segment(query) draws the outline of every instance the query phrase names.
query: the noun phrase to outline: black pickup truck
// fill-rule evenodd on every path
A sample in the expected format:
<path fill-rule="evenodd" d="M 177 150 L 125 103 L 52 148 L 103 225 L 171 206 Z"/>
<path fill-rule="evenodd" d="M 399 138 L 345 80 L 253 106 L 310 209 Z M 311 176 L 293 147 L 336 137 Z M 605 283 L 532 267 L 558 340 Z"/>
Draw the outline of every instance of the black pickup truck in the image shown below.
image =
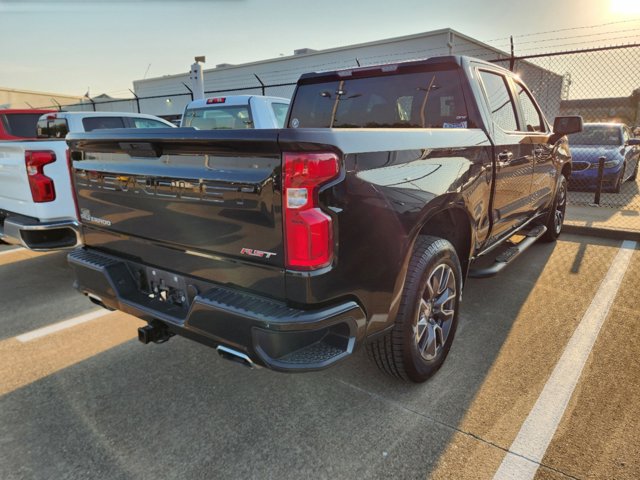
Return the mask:
<path fill-rule="evenodd" d="M 464 281 L 469 276 L 488 276 L 498 272 L 538 238 L 553 242 L 562 229 L 571 159 L 565 135 L 581 130 L 581 117 L 558 117 L 552 131 L 530 92 L 514 74 L 497 66 L 468 57 L 451 56 L 404 63 L 304 75 L 299 79 L 284 130 L 199 131 L 193 128 L 103 131 L 68 136 L 84 246 L 68 254 L 77 278 L 76 288 L 97 304 L 129 313 L 149 322 L 139 330 L 140 341 L 161 343 L 178 334 L 214 347 L 225 358 L 288 372 L 323 369 L 347 357 L 363 344 L 381 369 L 404 379 L 423 382 L 442 365 L 455 335 Z M 500 251 L 492 265 L 474 269 L 474 260 L 491 251 Z"/>

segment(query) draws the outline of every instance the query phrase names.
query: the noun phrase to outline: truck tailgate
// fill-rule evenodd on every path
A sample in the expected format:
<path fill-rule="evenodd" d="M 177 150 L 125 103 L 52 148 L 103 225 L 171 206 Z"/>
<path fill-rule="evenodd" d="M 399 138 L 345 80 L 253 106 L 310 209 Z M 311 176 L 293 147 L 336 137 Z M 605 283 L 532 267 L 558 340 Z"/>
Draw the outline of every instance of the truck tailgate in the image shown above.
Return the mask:
<path fill-rule="evenodd" d="M 0 210 L 44 221 L 75 218 L 76 214 L 71 194 L 69 179 L 69 171 L 66 153 L 67 146 L 64 140 L 50 140 L 25 140 L 0 142 Z M 52 152 L 55 157 L 54 161 L 43 166 L 43 174 L 54 182 L 55 200 L 36 203 L 33 198 L 27 172 L 25 155 L 27 151 L 38 152 Z"/>
<path fill-rule="evenodd" d="M 143 131 L 126 130 L 72 135 L 68 138 L 72 153 L 75 186 L 85 242 L 88 246 L 117 251 L 149 265 L 161 265 L 165 269 L 278 297 L 284 296 L 283 241 L 279 179 L 281 163 L 276 131 L 199 131 L 192 129 L 160 129 Z"/>

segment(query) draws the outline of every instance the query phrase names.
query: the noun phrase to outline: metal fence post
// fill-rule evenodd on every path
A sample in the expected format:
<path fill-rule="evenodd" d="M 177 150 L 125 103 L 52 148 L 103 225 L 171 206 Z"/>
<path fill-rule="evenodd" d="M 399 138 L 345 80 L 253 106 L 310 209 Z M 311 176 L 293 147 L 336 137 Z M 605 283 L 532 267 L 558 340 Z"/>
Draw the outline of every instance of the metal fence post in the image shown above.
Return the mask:
<path fill-rule="evenodd" d="M 137 108 L 137 112 L 140 113 L 141 113 L 140 102 L 140 100 L 138 96 L 133 90 L 129 89 L 130 92 L 134 95 L 136 102 Z"/>
<path fill-rule="evenodd" d="M 513 72 L 514 71 L 515 61 L 514 47 L 513 36 L 510 36 L 510 55 L 509 70 Z"/>
<path fill-rule="evenodd" d="M 266 94 L 265 91 L 265 85 L 258 75 L 256 74 L 254 74 L 254 77 L 257 79 L 261 86 L 262 95 L 264 96 Z"/>
<path fill-rule="evenodd" d="M 182 82 L 183 85 L 188 89 L 190 94 L 191 100 L 192 102 L 194 99 L 194 95 L 193 91 L 186 83 Z"/>
<path fill-rule="evenodd" d="M 597 183 L 594 200 L 594 205 L 600 205 L 600 199 L 602 187 L 602 183 L 604 171 L 604 164 L 607 157 L 601 156 L 598 161 L 598 170 Z"/>

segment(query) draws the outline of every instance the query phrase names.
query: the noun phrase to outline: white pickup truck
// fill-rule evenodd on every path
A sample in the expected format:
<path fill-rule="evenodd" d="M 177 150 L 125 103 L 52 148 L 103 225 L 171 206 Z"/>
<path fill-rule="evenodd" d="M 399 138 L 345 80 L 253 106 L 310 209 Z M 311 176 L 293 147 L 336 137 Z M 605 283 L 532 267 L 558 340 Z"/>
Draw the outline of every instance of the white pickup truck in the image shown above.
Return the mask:
<path fill-rule="evenodd" d="M 87 132 L 99 129 L 130 128 L 158 128 L 175 127 L 171 123 L 151 115 L 132 113 L 98 112 L 58 112 L 41 115 L 37 126 L 38 140 L 0 141 L 0 240 L 38 251 L 43 251 L 77 246 L 81 243 L 78 231 L 78 212 L 73 198 L 65 138 L 67 132 Z"/>
<path fill-rule="evenodd" d="M 264 129 L 283 128 L 289 106 L 290 100 L 285 98 L 253 95 L 236 95 L 234 96 L 207 98 L 192 101 L 186 107 L 181 122 L 180 127 L 193 127 L 202 130 L 233 129 Z"/>

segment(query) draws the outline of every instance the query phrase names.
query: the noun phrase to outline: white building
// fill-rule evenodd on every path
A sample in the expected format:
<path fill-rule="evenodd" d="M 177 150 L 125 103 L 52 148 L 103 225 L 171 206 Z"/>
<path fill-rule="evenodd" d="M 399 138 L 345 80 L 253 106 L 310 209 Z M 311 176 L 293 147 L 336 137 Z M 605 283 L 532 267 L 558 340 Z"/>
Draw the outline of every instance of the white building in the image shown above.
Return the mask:
<path fill-rule="evenodd" d="M 24 90 L 0 87 L 0 108 L 5 109 L 20 109 L 43 108 L 50 108 L 54 109 L 81 101 L 81 97 L 52 93 Z"/>
<path fill-rule="evenodd" d="M 469 55 L 487 60 L 508 59 L 509 54 L 451 29 L 443 29 L 435 31 L 318 51 L 306 48 L 295 50 L 292 55 L 238 65 L 220 64 L 203 71 L 205 96 L 221 96 L 235 94 L 262 94 L 286 97 L 291 97 L 297 80 L 303 73 L 395 62 L 453 54 Z M 97 110 L 112 110 L 137 111 L 139 105 L 140 111 L 169 118 L 180 115 L 191 98 L 189 72 L 133 81 L 134 90 L 139 100 L 130 100 L 114 103 L 97 104 Z M 546 101 L 541 105 L 550 120 L 558 113 L 563 80 L 561 76 L 526 62 L 519 62 L 518 71 L 533 91 L 544 88 Z M 508 67 L 508 61 L 501 64 Z"/>

